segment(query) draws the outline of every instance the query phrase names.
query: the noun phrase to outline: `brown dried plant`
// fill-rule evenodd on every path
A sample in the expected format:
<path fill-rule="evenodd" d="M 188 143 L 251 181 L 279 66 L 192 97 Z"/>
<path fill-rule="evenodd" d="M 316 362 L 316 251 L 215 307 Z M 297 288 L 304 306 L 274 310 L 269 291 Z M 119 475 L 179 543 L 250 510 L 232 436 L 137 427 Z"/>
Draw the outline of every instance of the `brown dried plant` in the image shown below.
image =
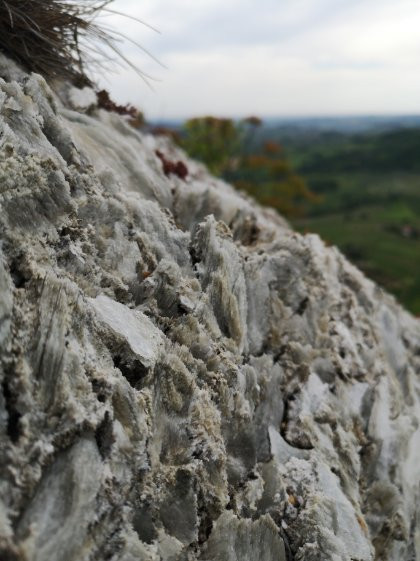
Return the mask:
<path fill-rule="evenodd" d="M 123 39 L 127 39 L 137 45 L 141 50 L 146 51 L 142 46 L 127 38 L 121 33 L 102 24 L 97 23 L 98 16 L 105 13 L 124 15 L 109 8 L 113 0 L 0 0 L 0 51 L 24 66 L 27 70 L 39 73 L 48 78 L 58 78 L 67 79 L 77 86 L 94 85 L 89 72 L 96 67 L 117 61 L 131 67 L 147 82 L 150 77 L 141 71 L 124 56 L 117 44 Z"/>

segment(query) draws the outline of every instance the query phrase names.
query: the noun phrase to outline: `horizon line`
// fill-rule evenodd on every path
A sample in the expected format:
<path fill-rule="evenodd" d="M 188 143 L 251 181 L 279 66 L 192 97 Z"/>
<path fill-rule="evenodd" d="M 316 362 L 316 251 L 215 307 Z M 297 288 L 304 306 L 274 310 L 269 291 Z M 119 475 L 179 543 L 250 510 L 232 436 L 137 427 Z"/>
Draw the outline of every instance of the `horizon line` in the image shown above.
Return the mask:
<path fill-rule="evenodd" d="M 189 119 L 210 116 L 218 118 L 229 118 L 235 120 L 245 119 L 251 116 L 255 116 L 262 119 L 268 119 L 272 120 L 276 119 L 287 120 L 322 119 L 326 120 L 331 119 L 381 119 L 416 118 L 420 118 L 420 111 L 417 113 L 346 113 L 322 114 L 292 114 L 292 115 L 251 113 L 244 115 L 235 115 L 224 113 L 216 113 L 204 112 L 185 116 L 151 117 L 148 120 L 161 121 L 184 121 Z"/>

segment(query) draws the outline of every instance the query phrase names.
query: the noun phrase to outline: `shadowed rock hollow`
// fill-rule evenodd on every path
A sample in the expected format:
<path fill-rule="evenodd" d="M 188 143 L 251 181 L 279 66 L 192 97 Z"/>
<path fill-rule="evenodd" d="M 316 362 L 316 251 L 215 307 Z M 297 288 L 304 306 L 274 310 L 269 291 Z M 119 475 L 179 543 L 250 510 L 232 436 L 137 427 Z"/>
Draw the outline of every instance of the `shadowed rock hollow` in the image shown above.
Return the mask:
<path fill-rule="evenodd" d="M 370 561 L 420 561 L 420 324 L 333 249 L 325 247 L 318 237 L 296 235 L 276 213 L 258 207 L 163 140 L 138 134 L 119 117 L 95 108 L 88 114 L 74 110 L 87 98 L 75 90 L 66 92 L 67 102 L 59 101 L 40 76 L 23 74 L 2 58 L 0 92 L 0 558 L 9 561 L 193 561 Z M 185 180 L 164 172 L 157 150 L 169 161 L 184 161 L 189 172 Z"/>

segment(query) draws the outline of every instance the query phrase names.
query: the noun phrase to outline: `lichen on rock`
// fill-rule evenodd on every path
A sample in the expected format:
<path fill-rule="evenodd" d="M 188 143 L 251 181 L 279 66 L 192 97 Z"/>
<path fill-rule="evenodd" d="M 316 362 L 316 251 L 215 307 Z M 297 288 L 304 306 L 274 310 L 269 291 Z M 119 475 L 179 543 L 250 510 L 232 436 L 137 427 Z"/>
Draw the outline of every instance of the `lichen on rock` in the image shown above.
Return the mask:
<path fill-rule="evenodd" d="M 411 561 L 420 559 L 420 324 L 355 268 L 334 248 L 325 247 L 318 237 L 297 235 L 282 219 L 233 190 L 165 140 L 137 133 L 120 117 L 98 109 L 82 114 L 63 106 L 40 76 L 17 73 L 12 65 L 0 83 L 0 558 L 14 560 L 210 561 L 251 560 Z M 188 164 L 188 176 L 166 175 L 156 151 Z"/>

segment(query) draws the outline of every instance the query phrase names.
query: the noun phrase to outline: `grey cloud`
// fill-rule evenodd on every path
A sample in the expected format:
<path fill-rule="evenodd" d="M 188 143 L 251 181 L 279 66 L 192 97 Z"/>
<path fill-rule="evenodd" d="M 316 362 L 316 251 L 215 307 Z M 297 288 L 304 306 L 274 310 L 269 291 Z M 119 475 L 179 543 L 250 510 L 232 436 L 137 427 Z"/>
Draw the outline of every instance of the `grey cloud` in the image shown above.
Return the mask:
<path fill-rule="evenodd" d="M 178 8 L 176 2 L 171 4 L 162 0 L 155 6 L 154 19 L 160 18 L 162 34 L 147 40 L 157 54 L 189 51 L 200 52 L 208 50 L 216 51 L 234 47 L 281 44 L 291 38 L 299 37 L 321 25 L 328 25 L 328 21 L 349 5 L 347 0 L 323 0 L 316 2 L 298 2 L 287 0 L 275 0 L 243 1 L 233 0 L 212 8 L 202 9 L 197 1 L 195 9 Z M 140 13 L 140 7 L 135 11 Z M 306 4 L 307 10 L 303 9 Z"/>
<path fill-rule="evenodd" d="M 111 78 L 112 89 L 125 102 L 131 90 L 148 114 L 173 116 L 209 112 L 229 113 L 233 111 L 287 114 L 312 114 L 375 111 L 412 111 L 418 106 L 420 81 L 417 77 L 417 54 L 420 48 L 420 38 L 415 28 L 411 29 L 411 39 L 407 43 L 406 23 L 420 16 L 420 4 L 411 0 L 318 0 L 141 0 L 116 0 L 115 6 L 147 21 L 161 30 L 161 35 L 148 32 L 140 26 L 117 18 L 113 20 L 170 68 L 166 72 L 129 44 L 124 51 L 141 68 L 162 79 L 156 86 L 156 94 L 150 96 L 141 89 L 129 71 L 117 79 Z M 378 91 L 386 91 L 388 95 L 378 98 Z"/>

